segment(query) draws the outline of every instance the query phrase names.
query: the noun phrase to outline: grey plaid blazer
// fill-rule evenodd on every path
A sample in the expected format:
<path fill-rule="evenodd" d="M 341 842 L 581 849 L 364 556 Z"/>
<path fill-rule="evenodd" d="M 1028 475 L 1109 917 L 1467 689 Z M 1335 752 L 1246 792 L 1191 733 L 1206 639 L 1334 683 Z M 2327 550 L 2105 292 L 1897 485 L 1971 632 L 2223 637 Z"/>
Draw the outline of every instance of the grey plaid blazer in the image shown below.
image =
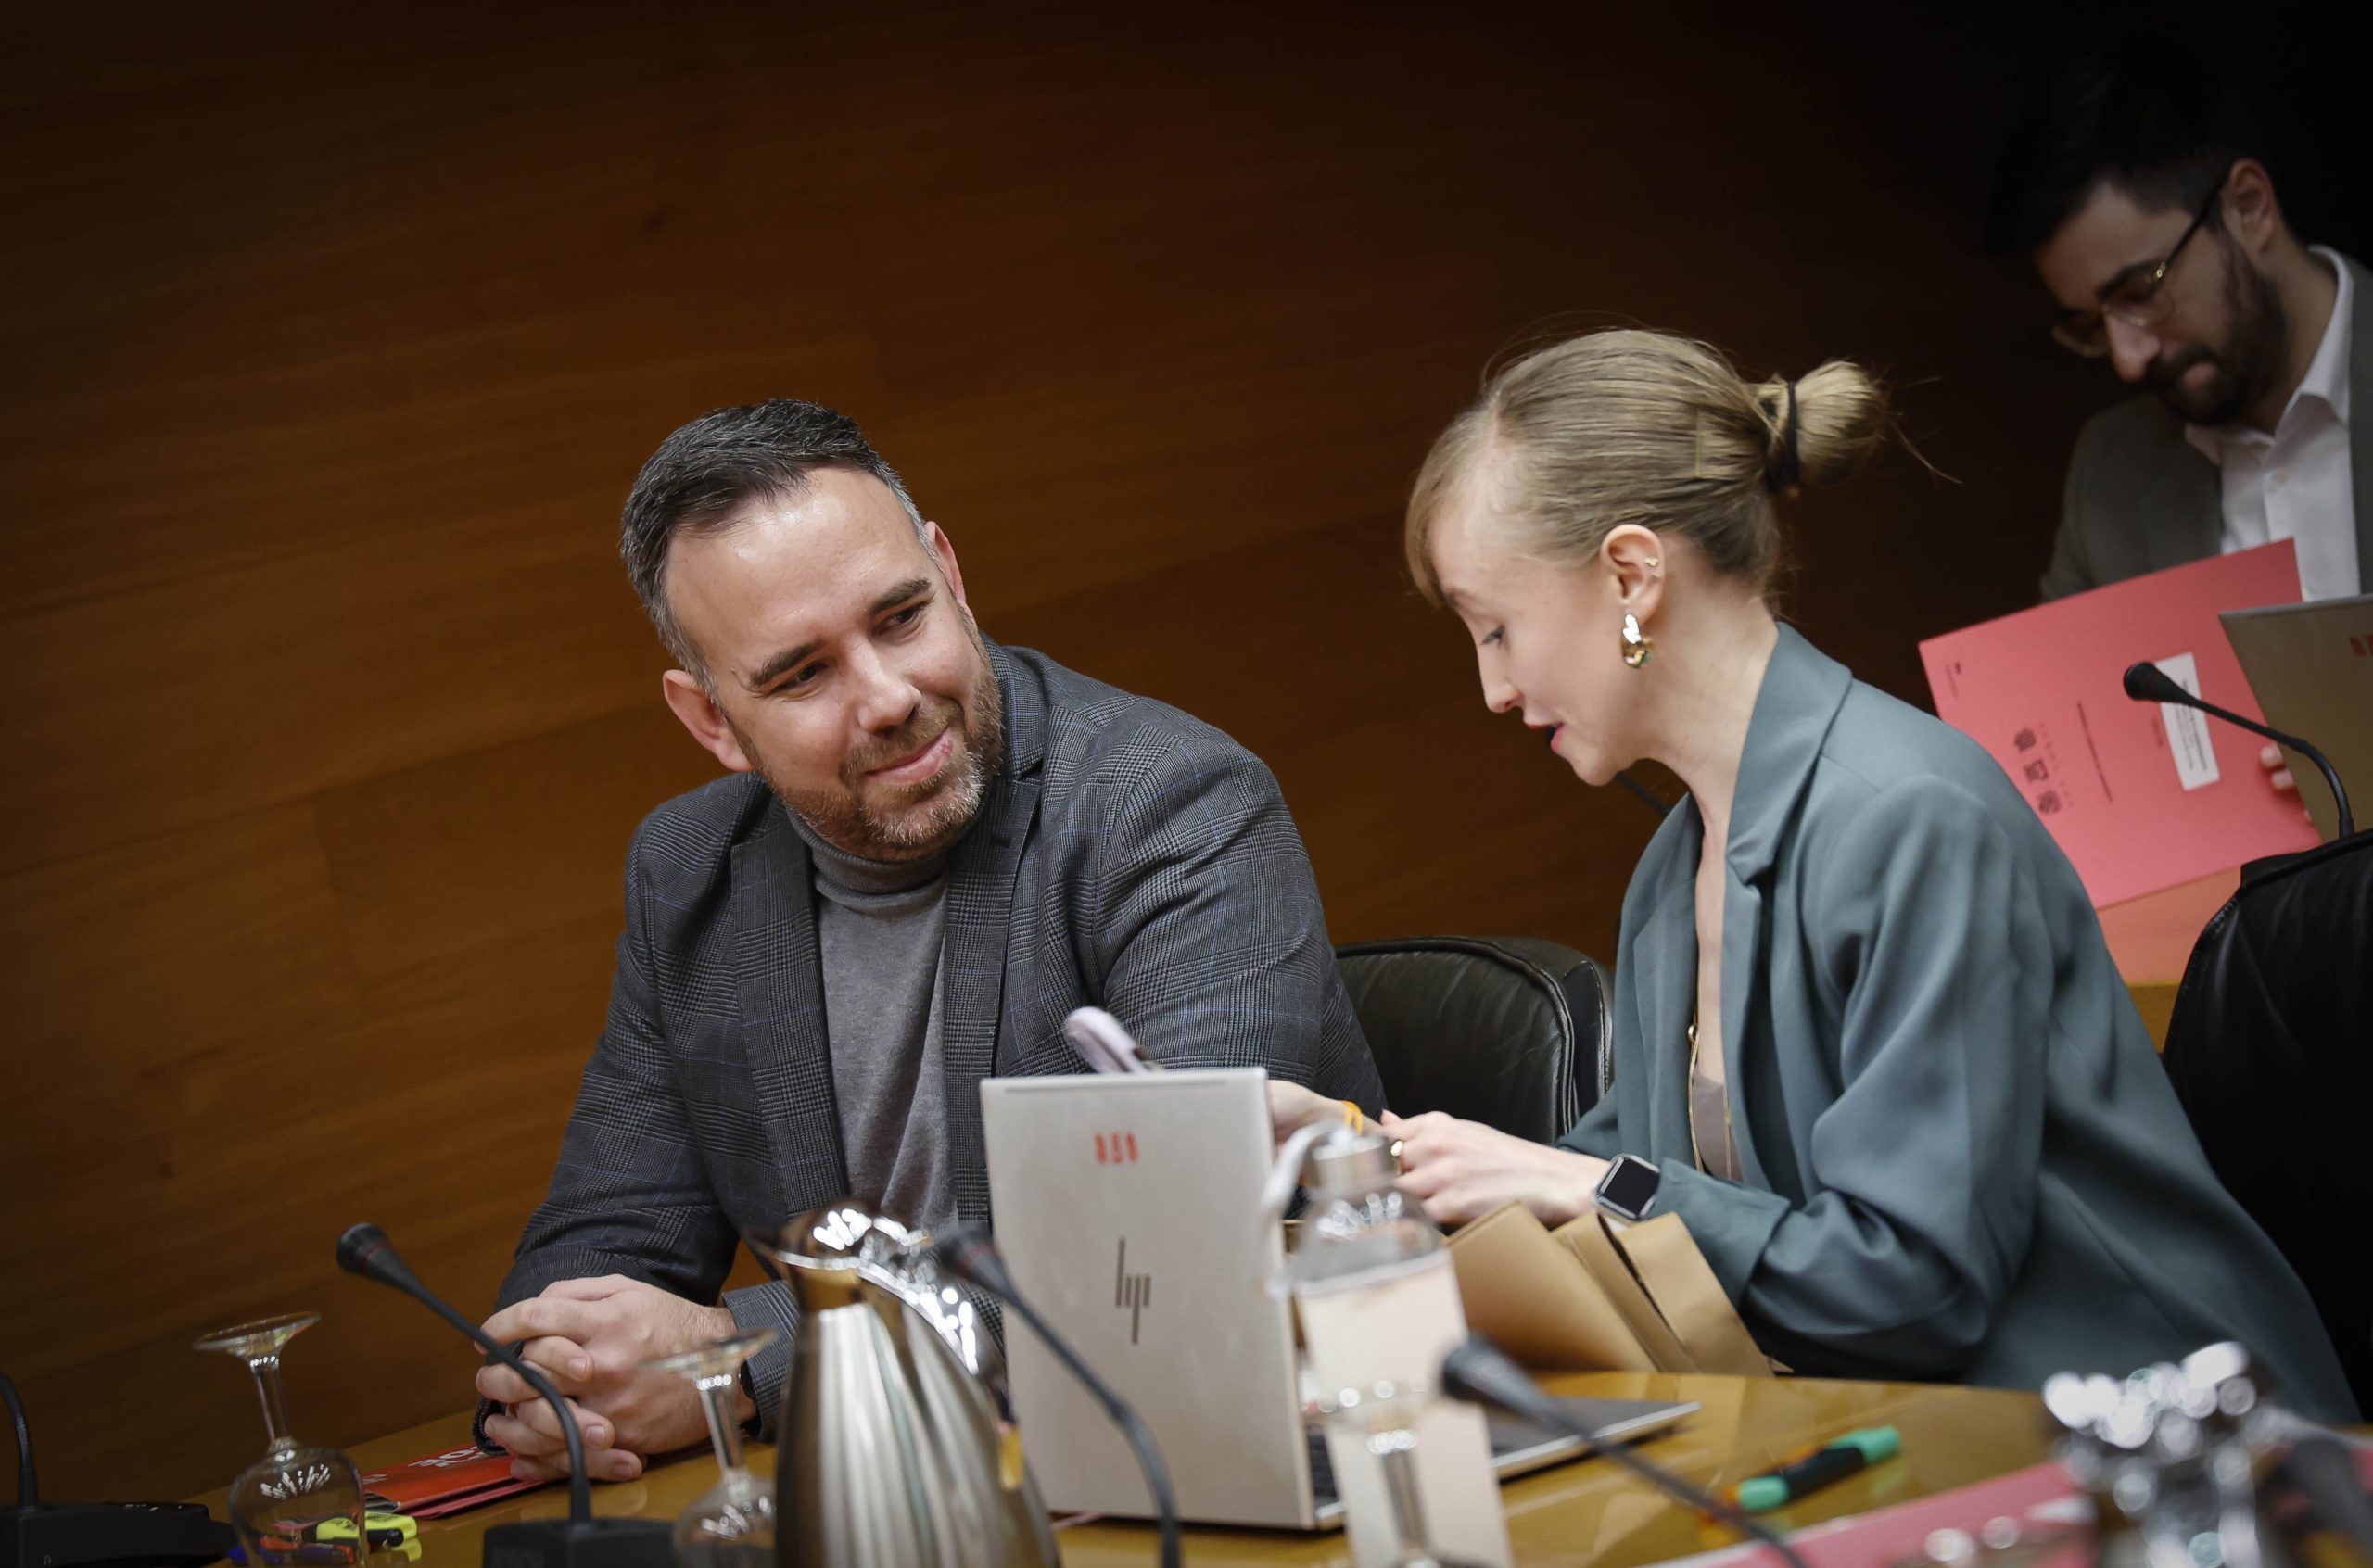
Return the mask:
<path fill-rule="evenodd" d="M 1083 1071 L 1060 1030 L 1072 1008 L 1095 1004 L 1120 1016 L 1155 1058 L 1181 1066 L 1253 1066 L 1377 1111 L 1383 1092 L 1333 961 L 1312 867 L 1271 773 L 1228 737 L 1174 708 L 1092 681 L 1031 651 L 989 646 L 1004 699 L 1007 744 L 1000 771 L 949 867 L 944 932 L 943 1051 L 954 1193 L 965 1221 L 990 1219 L 978 1086 L 983 1078 Z M 716 1301 L 743 1227 L 773 1229 L 796 1213 L 849 1196 L 825 1027 L 809 855 L 774 795 L 752 775 L 731 775 L 665 803 L 644 819 L 631 843 L 610 1013 L 583 1079 L 547 1197 L 529 1220 L 499 1297 L 507 1306 L 563 1279 L 622 1273 L 701 1303 Z M 731 1292 L 727 1303 L 744 1326 L 767 1321 L 787 1332 L 750 1372 L 764 1432 L 780 1409 L 793 1305 L 780 1284 Z"/>

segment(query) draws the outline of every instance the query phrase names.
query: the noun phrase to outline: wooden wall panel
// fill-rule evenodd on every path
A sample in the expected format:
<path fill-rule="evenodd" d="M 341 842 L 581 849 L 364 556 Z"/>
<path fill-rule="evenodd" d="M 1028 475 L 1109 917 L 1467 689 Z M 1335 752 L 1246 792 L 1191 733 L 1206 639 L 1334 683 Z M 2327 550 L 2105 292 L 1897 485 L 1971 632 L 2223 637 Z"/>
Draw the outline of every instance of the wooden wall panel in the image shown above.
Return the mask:
<path fill-rule="evenodd" d="M 27 1390 L 57 1496 L 183 1495 L 225 1480 L 258 1445 L 239 1373 L 185 1348 L 217 1323 L 310 1305 L 329 1313 L 289 1362 L 299 1428 L 349 1442 L 462 1404 L 472 1355 L 398 1298 L 333 1273 L 329 1246 L 344 1223 L 376 1218 L 457 1301 L 485 1307 L 543 1181 L 605 995 L 626 836 L 647 808 L 711 771 L 657 702 L 660 657 L 614 559 L 615 514 L 636 467 L 666 429 L 707 407 L 793 393 L 855 411 L 955 538 L 989 631 L 1211 718 L 1270 761 L 1298 815 L 1340 941 L 1430 929 L 1536 932 L 1610 954 L 1622 885 L 1653 819 L 1623 793 L 1587 794 L 1517 726 L 1482 711 L 1464 641 L 1400 577 L 1398 512 L 1424 447 L 1496 354 L 1555 331 L 1639 320 L 1709 335 L 1763 372 L 1852 353 L 1891 370 L 1923 452 L 1797 508 L 1794 613 L 1867 677 L 1918 701 L 1917 638 L 2024 602 L 2043 561 L 2066 443 L 2108 381 L 2049 348 L 2033 280 L 1973 247 L 2021 24 L 1885 7 L 1174 7 L 1131 21 L 1091 9 L 487 6 L 381 12 L 133 4 L 23 8 L 0 24 L 0 1362 Z M 2344 77 L 2285 107 L 2332 157 L 2320 211 L 2365 211 L 2364 111 Z"/>

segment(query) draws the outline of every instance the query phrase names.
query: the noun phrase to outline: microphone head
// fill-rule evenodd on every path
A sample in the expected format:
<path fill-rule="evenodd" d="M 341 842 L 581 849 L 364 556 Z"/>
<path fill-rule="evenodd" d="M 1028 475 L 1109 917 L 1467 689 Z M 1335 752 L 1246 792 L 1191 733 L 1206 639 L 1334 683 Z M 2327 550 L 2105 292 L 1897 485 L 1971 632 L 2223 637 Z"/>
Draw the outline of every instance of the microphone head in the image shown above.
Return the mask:
<path fill-rule="evenodd" d="M 349 1227 L 339 1238 L 336 1245 L 336 1262 L 344 1271 L 366 1277 L 372 1273 L 371 1265 L 375 1257 L 389 1250 L 388 1239 L 381 1228 L 370 1222 L 362 1222 Z"/>
<path fill-rule="evenodd" d="M 2135 701 L 2187 702 L 2190 696 L 2153 664 L 2144 661 L 2132 664 L 2123 674 L 2123 689 L 2128 697 Z"/>
<path fill-rule="evenodd" d="M 936 1235 L 929 1255 L 953 1276 L 1002 1296 L 1010 1285 L 990 1232 L 977 1225 L 959 1225 Z"/>
<path fill-rule="evenodd" d="M 1440 1390 L 1466 1402 L 1505 1405 L 1513 1398 L 1520 1399 L 1539 1393 L 1522 1370 L 1489 1340 L 1478 1334 L 1445 1354 L 1440 1372 Z"/>

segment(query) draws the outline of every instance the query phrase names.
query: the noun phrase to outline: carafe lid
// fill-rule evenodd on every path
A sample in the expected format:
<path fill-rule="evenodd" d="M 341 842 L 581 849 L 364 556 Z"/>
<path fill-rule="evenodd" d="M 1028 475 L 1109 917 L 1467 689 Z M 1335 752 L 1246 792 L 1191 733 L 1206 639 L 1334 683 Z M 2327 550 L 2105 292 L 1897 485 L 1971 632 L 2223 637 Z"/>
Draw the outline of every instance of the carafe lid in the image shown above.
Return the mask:
<path fill-rule="evenodd" d="M 930 1245 L 930 1235 L 897 1219 L 849 1200 L 806 1211 L 789 1221 L 772 1237 L 744 1233 L 753 1246 L 785 1269 L 785 1279 L 803 1307 L 815 1311 L 860 1300 L 859 1284 L 903 1284 L 917 1255 Z"/>
<path fill-rule="evenodd" d="M 851 1201 L 809 1210 L 788 1222 L 767 1250 L 787 1266 L 813 1270 L 852 1269 L 866 1263 L 886 1266 L 901 1262 L 918 1248 L 929 1245 L 929 1235 L 887 1214 L 873 1211 Z"/>
<path fill-rule="evenodd" d="M 1313 1192 L 1338 1193 L 1358 1192 L 1391 1184 L 1399 1174 L 1388 1140 L 1377 1132 L 1354 1133 L 1348 1129 L 1340 1129 L 1316 1143 L 1307 1154 L 1307 1184 Z"/>

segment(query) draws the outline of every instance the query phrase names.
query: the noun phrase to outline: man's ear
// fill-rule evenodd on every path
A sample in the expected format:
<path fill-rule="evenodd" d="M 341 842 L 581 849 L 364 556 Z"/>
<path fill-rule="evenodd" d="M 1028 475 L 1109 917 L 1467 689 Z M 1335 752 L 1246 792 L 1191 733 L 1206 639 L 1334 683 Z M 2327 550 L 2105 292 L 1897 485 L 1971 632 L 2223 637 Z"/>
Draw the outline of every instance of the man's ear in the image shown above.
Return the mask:
<path fill-rule="evenodd" d="M 2263 165 L 2253 159 L 2240 159 L 2228 172 L 2225 197 L 2226 221 L 2235 239 L 2251 254 L 2263 255 L 2282 227 L 2281 212 L 2270 174 Z"/>
<path fill-rule="evenodd" d="M 669 669 L 663 677 L 663 694 L 667 704 L 692 737 L 730 772 L 749 772 L 755 766 L 710 691 L 697 677 L 680 669 Z"/>
<path fill-rule="evenodd" d="M 969 609 L 960 570 L 952 543 L 942 528 L 935 523 L 928 523 L 927 526 L 932 550 L 958 603 Z"/>
<path fill-rule="evenodd" d="M 1643 625 L 1649 623 L 1658 609 L 1668 571 L 1664 544 L 1656 532 L 1640 525 L 1627 524 L 1613 529 L 1602 543 L 1599 555 L 1619 603 L 1619 608 L 1635 615 Z"/>

